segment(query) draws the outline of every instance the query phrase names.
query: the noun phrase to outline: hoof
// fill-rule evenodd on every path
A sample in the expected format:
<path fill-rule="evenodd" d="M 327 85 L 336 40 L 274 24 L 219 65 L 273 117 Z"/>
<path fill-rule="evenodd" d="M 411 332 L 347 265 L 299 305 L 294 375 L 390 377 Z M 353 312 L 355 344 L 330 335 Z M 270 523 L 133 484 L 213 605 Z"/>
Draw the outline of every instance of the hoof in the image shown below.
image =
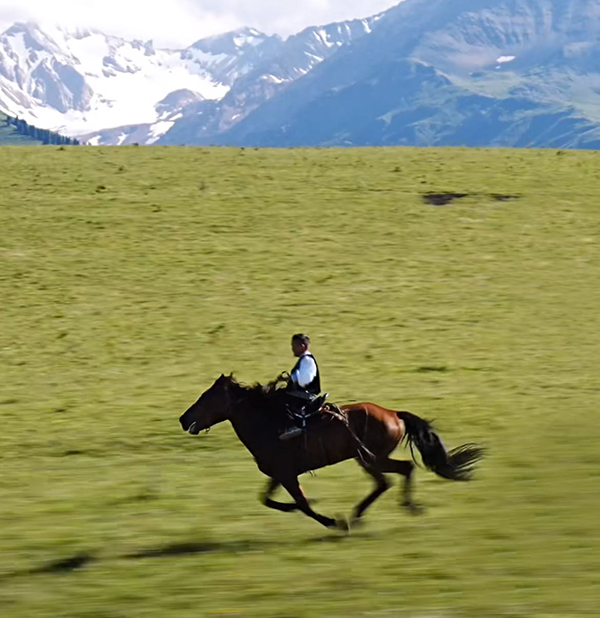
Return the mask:
<path fill-rule="evenodd" d="M 342 532 L 349 533 L 350 531 L 350 524 L 346 518 L 342 517 L 335 519 L 337 529 Z"/>
<path fill-rule="evenodd" d="M 418 515 L 422 514 L 425 510 L 425 508 L 421 505 L 417 503 L 411 502 L 405 502 L 401 505 L 411 514 L 414 515 Z"/>
<path fill-rule="evenodd" d="M 358 529 L 363 528 L 365 524 L 364 520 L 360 517 L 353 517 L 350 521 L 350 528 L 353 529 Z"/>

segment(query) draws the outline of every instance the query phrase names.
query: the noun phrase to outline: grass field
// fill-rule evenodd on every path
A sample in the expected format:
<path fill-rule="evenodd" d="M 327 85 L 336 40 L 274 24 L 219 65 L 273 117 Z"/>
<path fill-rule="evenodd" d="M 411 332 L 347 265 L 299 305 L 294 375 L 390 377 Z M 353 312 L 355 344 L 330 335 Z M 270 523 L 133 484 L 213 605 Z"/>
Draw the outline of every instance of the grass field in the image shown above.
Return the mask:
<path fill-rule="evenodd" d="M 155 618 L 204 616 L 448 618 L 600 615 L 600 344 L 600 153 L 588 152 L 384 149 L 267 151 L 181 148 L 55 148 L 0 148 L 0 616 L 12 618 Z M 328 532 L 304 516 L 266 510 L 256 499 L 265 481 L 227 424 L 195 439 L 179 430 L 178 417 L 221 372 L 234 371 L 242 381 L 268 380 L 292 364 L 288 340 L 293 331 L 309 332 L 332 401 L 370 400 L 432 418 L 449 448 L 473 439 L 491 450 L 472 484 L 449 483 L 419 469 L 415 496 L 428 510 L 414 518 L 399 509 L 397 486 L 368 512 L 366 527 L 347 537 Z M 370 481 L 352 461 L 303 479 L 305 488 L 325 515 L 345 513 L 370 490 Z M 421 196 L 431 191 L 470 194 L 448 206 L 426 206 Z M 491 194 L 512 194 L 519 199 L 498 202 Z"/>

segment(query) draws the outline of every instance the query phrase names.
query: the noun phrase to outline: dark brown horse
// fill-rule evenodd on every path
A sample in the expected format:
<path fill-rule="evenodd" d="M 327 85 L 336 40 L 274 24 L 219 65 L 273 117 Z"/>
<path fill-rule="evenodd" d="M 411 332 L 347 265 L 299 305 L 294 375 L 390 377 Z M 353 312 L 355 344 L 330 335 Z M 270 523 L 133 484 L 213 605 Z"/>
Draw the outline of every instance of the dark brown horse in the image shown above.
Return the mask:
<path fill-rule="evenodd" d="M 469 480 L 475 463 L 481 458 L 483 451 L 479 446 L 468 444 L 447 453 L 430 423 L 408 412 L 391 411 L 371 403 L 359 403 L 340 407 L 346 418 L 346 424 L 333 416 L 316 422 L 305 435 L 284 443 L 278 439 L 282 414 L 277 411 L 277 398 L 281 392 L 276 385 L 247 387 L 240 384 L 231 376 L 222 376 L 179 418 L 183 429 L 193 435 L 223 421 L 230 420 L 238 437 L 254 457 L 259 468 L 270 480 L 263 496 L 263 503 L 268 507 L 287 512 L 299 510 L 329 528 L 347 528 L 347 522 L 326 517 L 315 512 L 301 489 L 298 479 L 300 474 L 354 458 L 375 479 L 376 487 L 354 510 L 352 522 L 359 521 L 367 508 L 390 487 L 384 474 L 396 473 L 405 477 L 402 505 L 412 510 L 416 508 L 412 500 L 410 485 L 415 464 L 411 460 L 399 461 L 388 457 L 403 439 L 420 451 L 424 466 L 440 476 L 452 480 Z M 283 486 L 295 500 L 292 504 L 274 501 L 271 496 L 279 486 Z"/>

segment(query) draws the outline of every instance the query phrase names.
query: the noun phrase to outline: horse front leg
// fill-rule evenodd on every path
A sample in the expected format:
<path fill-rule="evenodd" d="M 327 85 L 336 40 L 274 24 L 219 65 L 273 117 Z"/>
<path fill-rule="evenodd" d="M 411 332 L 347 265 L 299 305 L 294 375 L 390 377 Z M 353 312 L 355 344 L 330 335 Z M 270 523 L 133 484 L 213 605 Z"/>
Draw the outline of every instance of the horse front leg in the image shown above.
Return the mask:
<path fill-rule="evenodd" d="M 270 498 L 279 487 L 280 487 L 281 483 L 271 478 L 268 483 L 265 491 L 262 496 L 262 503 L 269 508 L 270 508 L 284 512 L 291 512 L 299 509 L 298 503 L 284 503 L 276 501 Z"/>
<path fill-rule="evenodd" d="M 318 522 L 328 528 L 335 528 L 348 531 L 348 524 L 344 519 L 338 520 L 321 515 L 313 510 L 300 485 L 297 477 L 294 477 L 280 482 L 296 502 L 297 508 L 305 514 Z"/>

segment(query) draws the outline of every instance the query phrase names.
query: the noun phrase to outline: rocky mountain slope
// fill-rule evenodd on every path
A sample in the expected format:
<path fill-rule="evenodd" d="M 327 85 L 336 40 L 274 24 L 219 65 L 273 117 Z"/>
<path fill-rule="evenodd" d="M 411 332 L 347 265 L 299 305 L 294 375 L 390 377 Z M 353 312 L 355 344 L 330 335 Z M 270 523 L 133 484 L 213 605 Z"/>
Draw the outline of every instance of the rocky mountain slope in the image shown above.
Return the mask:
<path fill-rule="evenodd" d="M 593 147 L 600 147 L 600 63 L 600 0 L 407 0 L 385 14 L 369 36 L 350 45 L 222 135 L 215 142 L 248 145 L 349 145 L 380 144 Z"/>

